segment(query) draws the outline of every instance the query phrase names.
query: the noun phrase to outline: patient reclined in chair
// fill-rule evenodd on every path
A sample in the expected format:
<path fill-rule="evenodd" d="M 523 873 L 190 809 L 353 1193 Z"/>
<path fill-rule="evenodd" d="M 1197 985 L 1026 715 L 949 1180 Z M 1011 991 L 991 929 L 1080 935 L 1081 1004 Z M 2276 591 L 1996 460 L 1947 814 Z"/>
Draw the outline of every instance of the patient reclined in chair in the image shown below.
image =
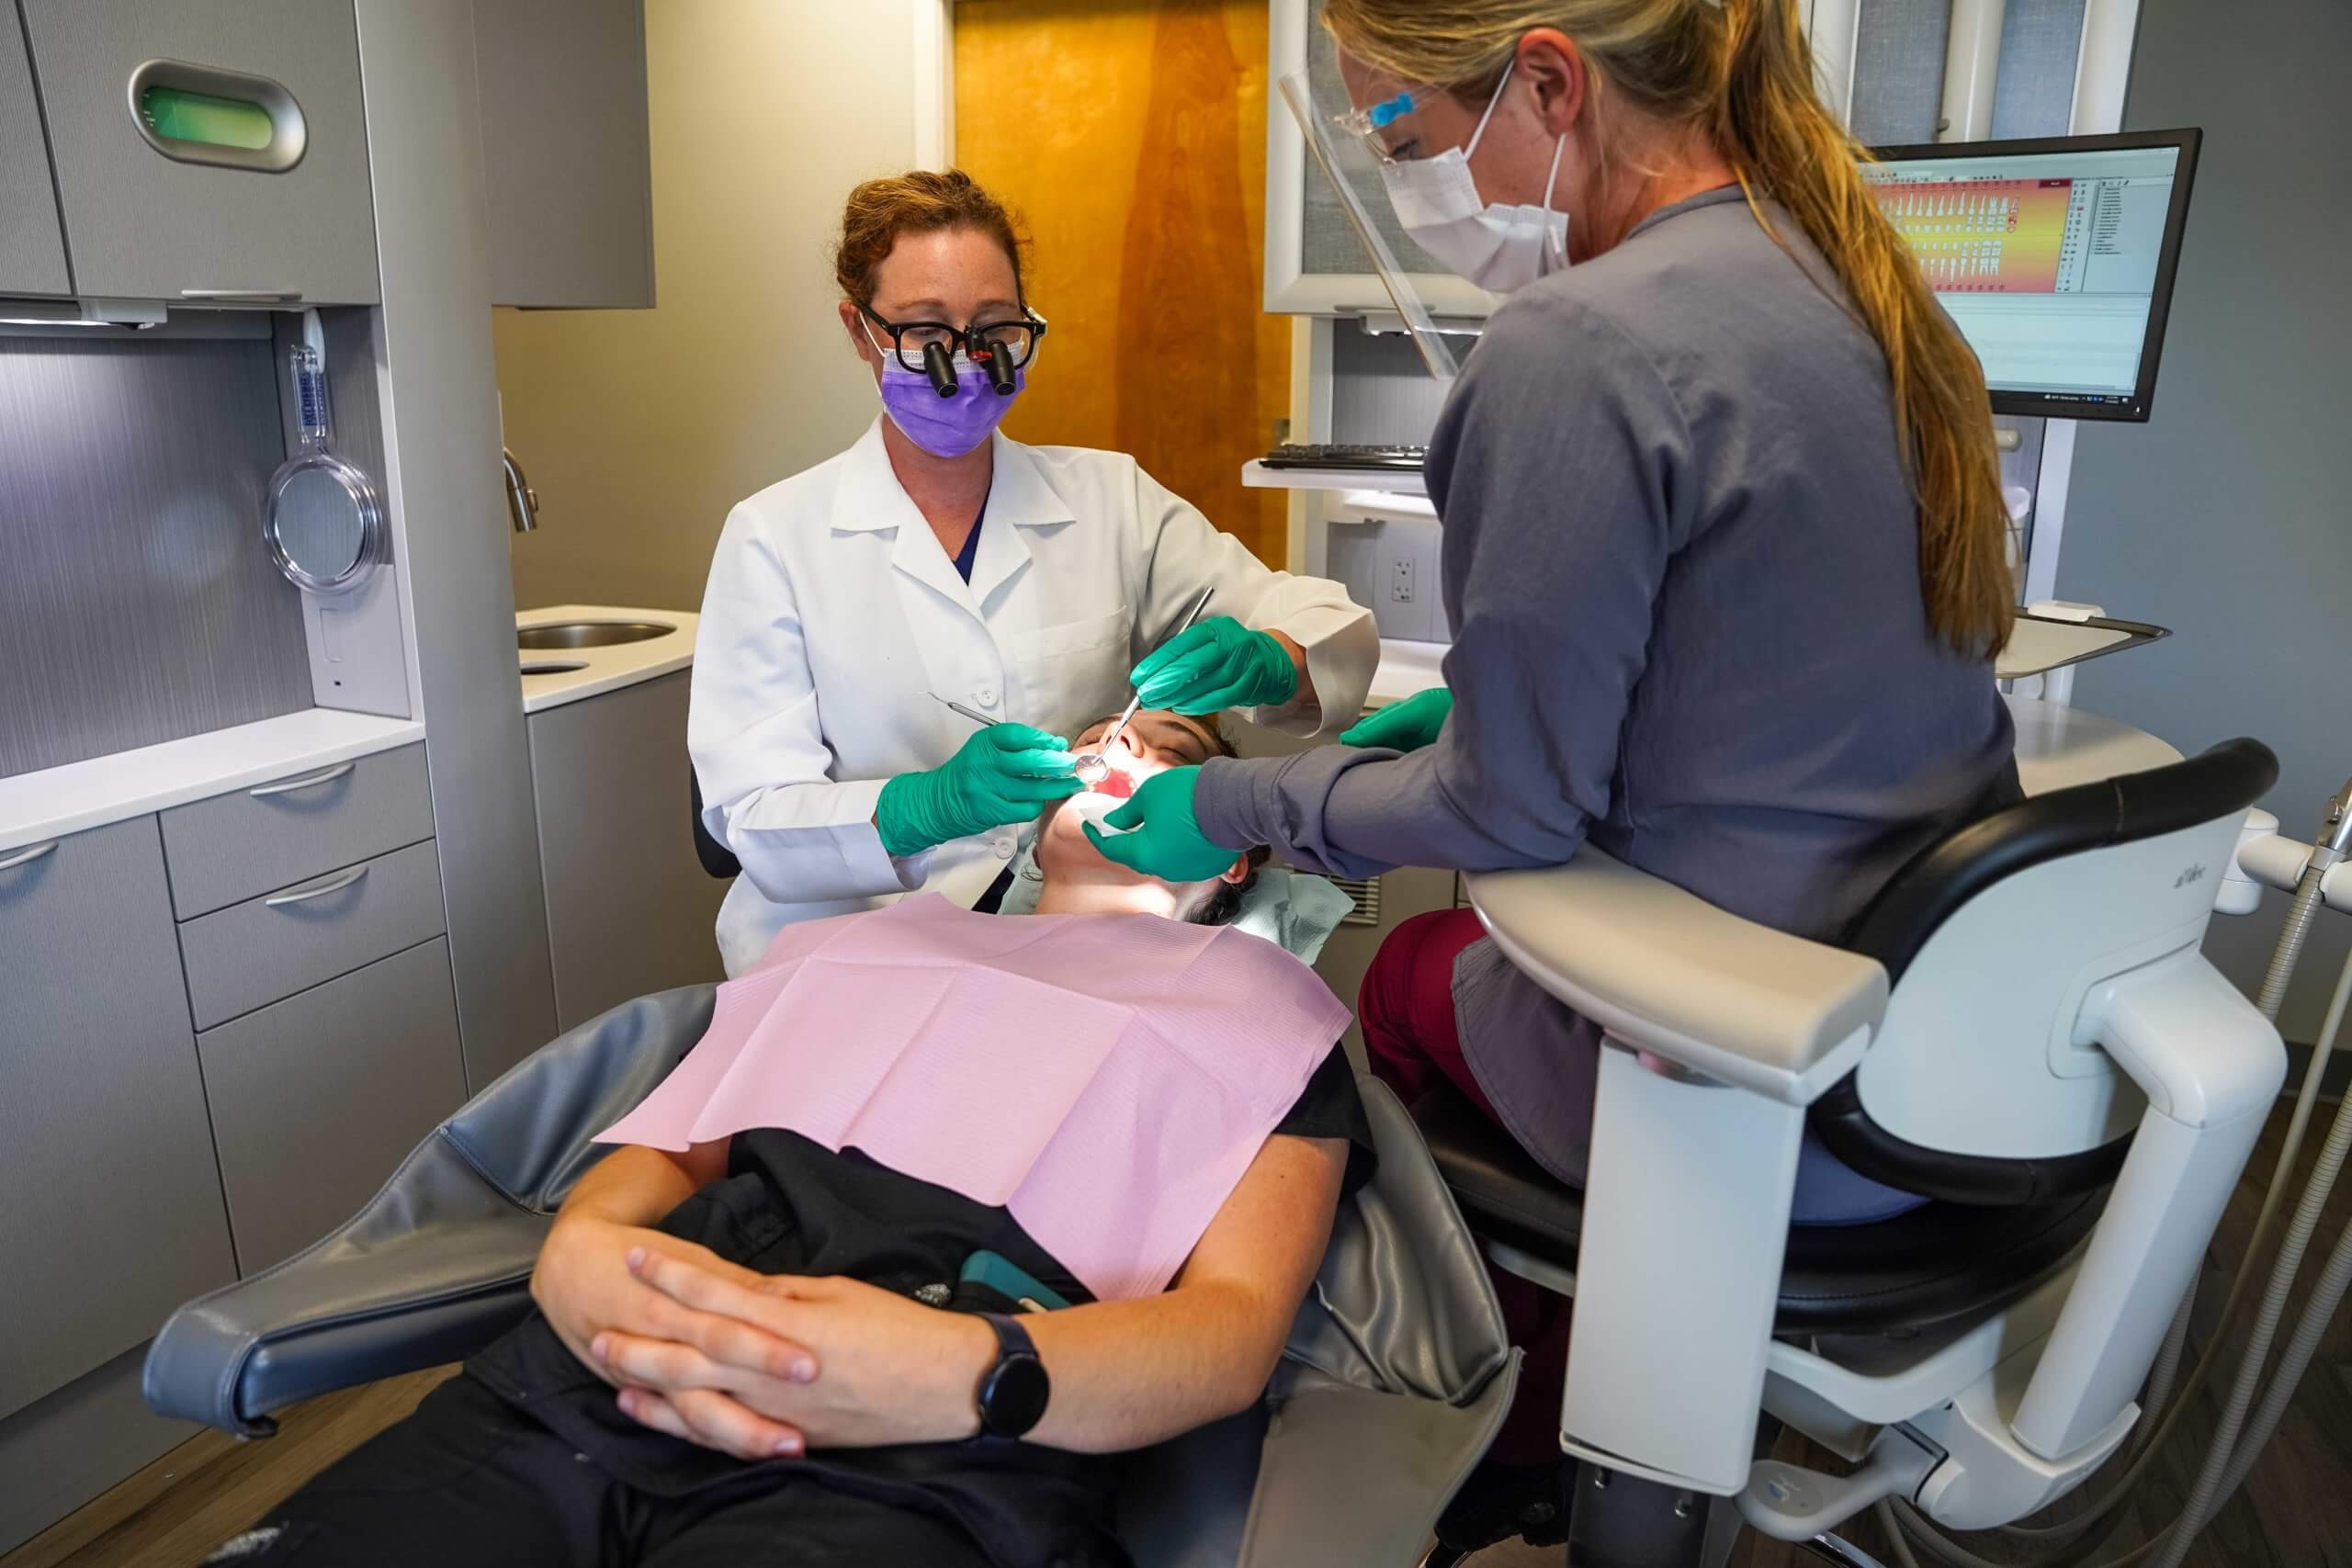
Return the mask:
<path fill-rule="evenodd" d="M 605 1135 L 624 1146 L 582 1179 L 543 1251 L 532 1292 L 543 1309 L 474 1358 L 413 1416 L 331 1469 L 217 1555 L 232 1562 L 1123 1563 L 1111 1529 L 1108 1452 L 1156 1441 L 1254 1401 L 1321 1258 L 1341 1190 L 1368 1174 L 1370 1133 L 1338 1039 L 1348 1015 L 1307 968 L 1270 942 L 1218 924 L 1250 857 L 1213 883 L 1178 886 L 1137 877 L 1097 856 L 1078 828 L 1116 802 L 1080 795 L 1041 826 L 1039 913 L 1023 918 L 972 914 L 933 897 L 786 929 L 762 964 L 722 988 L 710 1031 L 658 1089 Z M 998 1360 L 997 1336 L 972 1314 L 1020 1312 L 1022 1297 L 1074 1310 L 1024 1316 L 1054 1386 L 1029 1440 L 978 1436 L 978 1384 Z M 1120 767 L 1130 777 L 1198 759 L 1215 737 L 1175 715 L 1144 715 Z"/>

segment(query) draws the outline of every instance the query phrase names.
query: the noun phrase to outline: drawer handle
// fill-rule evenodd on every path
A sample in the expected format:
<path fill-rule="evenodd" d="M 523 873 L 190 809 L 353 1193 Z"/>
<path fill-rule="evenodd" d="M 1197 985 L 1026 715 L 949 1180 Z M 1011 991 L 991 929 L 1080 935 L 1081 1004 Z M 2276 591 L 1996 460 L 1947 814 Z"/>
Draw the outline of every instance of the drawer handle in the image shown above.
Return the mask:
<path fill-rule="evenodd" d="M 265 900 L 266 907 L 276 908 L 303 903 L 344 890 L 355 885 L 367 875 L 369 868 L 367 864 L 361 864 L 309 887 L 271 896 Z"/>
<path fill-rule="evenodd" d="M 300 290 L 193 288 L 184 288 L 178 292 L 182 298 L 194 301 L 264 304 L 300 302 L 303 297 Z"/>
<path fill-rule="evenodd" d="M 58 840 L 49 840 L 24 848 L 0 858 L 0 871 L 11 870 L 32 863 L 52 852 L 58 846 Z"/>
<path fill-rule="evenodd" d="M 250 797 L 263 798 L 302 790 L 330 783 L 352 773 L 356 763 L 347 761 L 311 775 L 254 787 L 248 791 Z"/>

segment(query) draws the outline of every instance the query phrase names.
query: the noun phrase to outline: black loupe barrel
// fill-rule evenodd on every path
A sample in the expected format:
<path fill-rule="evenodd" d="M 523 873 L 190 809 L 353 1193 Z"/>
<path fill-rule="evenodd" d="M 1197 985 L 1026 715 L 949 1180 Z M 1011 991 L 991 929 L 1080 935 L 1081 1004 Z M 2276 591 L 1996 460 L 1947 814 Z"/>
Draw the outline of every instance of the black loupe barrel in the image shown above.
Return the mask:
<path fill-rule="evenodd" d="M 984 355 L 975 355 L 984 370 L 996 395 L 1002 397 L 1012 395 L 1016 388 L 1012 357 L 1009 350 L 1001 345 L 989 345 L 984 350 Z"/>
<path fill-rule="evenodd" d="M 958 379 L 947 349 L 942 344 L 933 343 L 924 347 L 922 356 L 926 373 L 935 391 L 943 399 L 953 397 L 958 389 Z"/>

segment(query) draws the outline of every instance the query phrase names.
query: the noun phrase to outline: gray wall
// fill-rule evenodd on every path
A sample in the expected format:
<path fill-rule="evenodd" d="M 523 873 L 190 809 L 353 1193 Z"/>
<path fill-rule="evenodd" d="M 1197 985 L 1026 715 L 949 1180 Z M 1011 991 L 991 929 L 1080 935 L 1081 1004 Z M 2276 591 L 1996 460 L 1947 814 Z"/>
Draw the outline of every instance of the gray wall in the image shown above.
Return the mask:
<path fill-rule="evenodd" d="M 2170 641 L 2082 668 L 2075 701 L 2194 749 L 2239 734 L 2254 734 L 2279 753 L 2283 777 L 2267 804 L 2296 838 L 2312 837 L 2321 803 L 2352 770 L 2352 514 L 2340 457 L 2352 418 L 2352 311 L 2342 259 L 2352 251 L 2352 195 L 2341 157 L 2344 64 L 2352 59 L 2352 9 L 2338 0 L 2277 0 L 2260 26 L 2218 26 L 2201 0 L 2145 0 L 2125 112 L 2128 128 L 2200 126 L 2206 133 L 2152 420 L 2149 424 L 2081 427 L 2059 574 L 2061 594 L 2174 628 Z M 2290 1040 L 2313 1037 L 2352 920 L 2324 917 L 2281 1022 Z M 2208 951 L 2249 991 L 2256 985 L 2285 902 L 2274 897 L 2257 917 L 2217 920 Z"/>
<path fill-rule="evenodd" d="M 271 343 L 265 337 L 85 342 L 62 336 L 0 336 L 0 777 L 295 712 L 312 704 L 298 592 L 270 567 L 259 533 L 266 479 L 284 457 Z"/>

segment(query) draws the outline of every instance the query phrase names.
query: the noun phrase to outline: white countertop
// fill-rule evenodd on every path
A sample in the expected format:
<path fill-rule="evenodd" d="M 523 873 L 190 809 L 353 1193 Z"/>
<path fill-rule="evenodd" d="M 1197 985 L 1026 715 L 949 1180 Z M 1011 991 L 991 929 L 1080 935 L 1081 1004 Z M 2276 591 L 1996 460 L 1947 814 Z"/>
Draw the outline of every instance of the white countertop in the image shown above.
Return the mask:
<path fill-rule="evenodd" d="M 637 642 L 594 648 L 526 650 L 520 653 L 522 693 L 526 713 L 536 713 L 653 679 L 691 666 L 698 620 L 695 613 L 609 606 L 558 605 L 516 613 L 517 628 L 570 621 L 640 621 L 673 626 L 667 635 Z M 533 667 L 552 667 L 543 673 L 532 673 Z"/>
<path fill-rule="evenodd" d="M 0 852 L 268 781 L 406 745 L 424 738 L 422 722 L 322 708 L 311 709 L 0 780 Z"/>
<path fill-rule="evenodd" d="M 2162 766 L 2181 760 L 2182 754 L 2167 742 L 2122 723 L 2070 705 L 2054 704 L 2041 699 L 2009 696 L 2006 699 L 2016 726 L 2016 755 L 2021 786 L 2027 795 Z"/>
<path fill-rule="evenodd" d="M 1424 689 L 1444 684 L 1441 662 L 1450 645 L 1396 638 L 1381 638 L 1381 655 L 1366 702 L 1367 707 L 1377 707 L 1408 697 Z"/>
<path fill-rule="evenodd" d="M 2161 766 L 2181 760 L 2182 753 L 2163 739 L 2083 708 L 2038 699 L 2006 696 L 2016 728 L 2016 752 L 2021 785 L 2028 795 Z M 1385 638 L 1366 705 L 1374 709 L 1443 682 L 1441 661 L 1448 645 Z"/>

